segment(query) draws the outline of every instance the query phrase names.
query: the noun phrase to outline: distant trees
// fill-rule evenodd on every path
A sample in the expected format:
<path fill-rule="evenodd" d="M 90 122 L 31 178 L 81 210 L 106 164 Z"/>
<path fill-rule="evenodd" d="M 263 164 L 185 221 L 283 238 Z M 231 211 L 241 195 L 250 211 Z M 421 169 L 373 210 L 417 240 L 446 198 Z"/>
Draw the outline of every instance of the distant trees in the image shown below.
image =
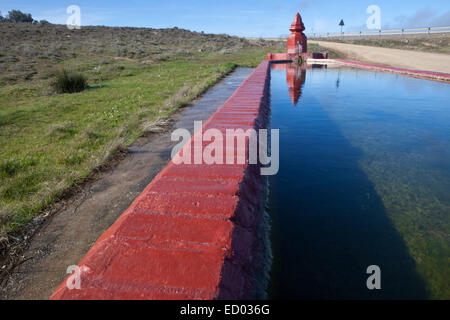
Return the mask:
<path fill-rule="evenodd" d="M 19 10 L 11 10 L 5 18 L 1 17 L 0 20 L 0 21 L 4 21 L 4 20 L 17 23 L 19 22 L 28 23 L 32 23 L 35 21 L 34 20 L 31 14 L 27 13 L 29 14 L 24 13 Z"/>
<path fill-rule="evenodd" d="M 8 12 L 8 13 L 4 18 L 0 10 L 0 23 L 3 22 L 25 23 L 31 23 L 35 24 L 40 23 L 38 24 L 46 25 L 51 24 L 50 22 L 46 20 L 42 20 L 38 21 L 33 19 L 32 15 L 28 13 L 24 13 L 19 10 L 12 10 Z"/>

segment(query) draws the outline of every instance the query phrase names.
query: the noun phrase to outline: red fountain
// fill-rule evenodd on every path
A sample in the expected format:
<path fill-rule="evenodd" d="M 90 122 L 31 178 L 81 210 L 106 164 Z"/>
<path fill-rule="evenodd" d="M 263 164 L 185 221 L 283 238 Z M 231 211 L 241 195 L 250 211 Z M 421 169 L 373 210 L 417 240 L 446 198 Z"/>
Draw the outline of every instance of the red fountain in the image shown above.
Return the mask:
<path fill-rule="evenodd" d="M 310 58 L 319 59 L 328 59 L 328 53 L 307 53 L 307 37 L 303 32 L 305 29 L 302 19 L 299 13 L 297 13 L 292 24 L 290 28 L 291 33 L 287 39 L 287 48 L 286 53 L 268 53 L 267 59 L 272 61 L 299 62 L 303 62 Z"/>
<path fill-rule="evenodd" d="M 302 19 L 299 13 L 297 13 L 293 22 L 290 28 L 291 33 L 287 40 L 287 56 L 290 57 L 292 56 L 293 58 L 297 57 L 301 54 L 307 52 L 307 38 L 303 32 L 305 29 Z"/>
<path fill-rule="evenodd" d="M 307 53 L 307 37 L 303 32 L 305 29 L 302 19 L 299 13 L 297 13 L 290 28 L 291 33 L 287 39 L 287 48 L 286 53 L 270 53 L 267 55 L 267 59 L 272 61 L 271 68 L 274 69 L 286 69 L 286 80 L 289 90 L 289 95 L 294 106 L 296 106 L 302 94 L 302 88 L 306 80 L 306 69 L 313 68 L 326 68 L 326 65 L 316 64 L 310 64 L 302 63 L 311 58 L 318 59 L 328 59 L 328 53 Z M 302 62 L 301 66 L 298 62 Z"/>

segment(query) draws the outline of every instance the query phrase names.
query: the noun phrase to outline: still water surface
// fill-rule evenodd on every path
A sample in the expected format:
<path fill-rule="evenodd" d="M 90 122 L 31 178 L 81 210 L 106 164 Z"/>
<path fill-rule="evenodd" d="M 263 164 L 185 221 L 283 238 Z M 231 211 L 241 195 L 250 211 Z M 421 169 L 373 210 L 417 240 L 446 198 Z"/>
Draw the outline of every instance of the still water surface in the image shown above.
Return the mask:
<path fill-rule="evenodd" d="M 271 127 L 280 129 L 280 169 L 278 174 L 269 178 L 269 210 L 272 221 L 273 262 L 269 294 L 271 298 L 340 299 L 354 298 L 377 299 L 406 298 L 450 298 L 450 84 L 412 78 L 399 75 L 352 69 L 302 69 L 289 65 L 274 65 L 271 77 Z M 371 265 L 378 265 L 381 269 L 381 290 L 368 290 L 366 268 Z"/>

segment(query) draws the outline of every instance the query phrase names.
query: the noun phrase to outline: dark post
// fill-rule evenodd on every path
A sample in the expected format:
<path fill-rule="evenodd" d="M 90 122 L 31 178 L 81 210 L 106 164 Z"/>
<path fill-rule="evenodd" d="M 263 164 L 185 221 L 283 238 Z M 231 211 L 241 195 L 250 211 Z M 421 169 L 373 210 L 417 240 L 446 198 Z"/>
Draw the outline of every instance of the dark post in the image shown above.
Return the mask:
<path fill-rule="evenodd" d="M 342 18 L 339 24 L 339 25 L 341 28 L 341 33 L 342 35 L 342 31 L 344 24 L 345 26 L 344 21 Z"/>

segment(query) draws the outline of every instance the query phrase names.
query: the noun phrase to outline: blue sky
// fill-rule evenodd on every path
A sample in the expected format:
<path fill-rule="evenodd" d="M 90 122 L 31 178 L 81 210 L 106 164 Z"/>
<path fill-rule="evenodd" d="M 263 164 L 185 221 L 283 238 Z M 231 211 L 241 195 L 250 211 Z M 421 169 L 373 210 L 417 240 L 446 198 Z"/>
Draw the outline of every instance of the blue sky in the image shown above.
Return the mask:
<path fill-rule="evenodd" d="M 334 32 L 339 30 L 338 23 L 342 17 L 346 25 L 344 30 L 364 30 L 368 15 L 365 11 L 369 5 L 378 5 L 381 9 L 382 28 L 441 26 L 450 26 L 450 1 L 446 0 L 425 1 L 413 0 L 342 0 L 338 1 L 310 0 L 285 0 L 281 1 L 259 0 L 225 0 L 221 1 L 189 0 L 144 1 L 140 0 L 99 0 L 95 1 L 75 0 L 68 1 L 54 0 L 0 0 L 0 10 L 4 16 L 10 9 L 17 9 L 32 14 L 35 19 L 45 19 L 51 22 L 64 24 L 69 16 L 65 9 L 70 5 L 78 5 L 81 9 L 81 25 L 97 25 L 163 28 L 176 26 L 182 28 L 209 33 L 225 33 L 234 35 L 254 37 L 276 37 L 288 34 L 288 29 L 296 12 L 300 11 L 308 33 L 317 32 Z"/>

